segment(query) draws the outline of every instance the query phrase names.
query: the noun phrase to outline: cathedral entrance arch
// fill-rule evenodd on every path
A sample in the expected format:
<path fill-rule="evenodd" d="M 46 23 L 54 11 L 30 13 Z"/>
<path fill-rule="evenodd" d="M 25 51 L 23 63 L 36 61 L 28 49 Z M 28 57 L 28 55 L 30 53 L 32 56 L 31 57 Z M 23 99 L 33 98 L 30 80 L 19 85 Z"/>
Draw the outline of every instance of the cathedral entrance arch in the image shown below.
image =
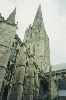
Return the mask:
<path fill-rule="evenodd" d="M 41 100 L 47 99 L 48 100 L 49 92 L 49 82 L 44 78 L 43 77 L 40 81 L 40 87 L 39 92 Z"/>

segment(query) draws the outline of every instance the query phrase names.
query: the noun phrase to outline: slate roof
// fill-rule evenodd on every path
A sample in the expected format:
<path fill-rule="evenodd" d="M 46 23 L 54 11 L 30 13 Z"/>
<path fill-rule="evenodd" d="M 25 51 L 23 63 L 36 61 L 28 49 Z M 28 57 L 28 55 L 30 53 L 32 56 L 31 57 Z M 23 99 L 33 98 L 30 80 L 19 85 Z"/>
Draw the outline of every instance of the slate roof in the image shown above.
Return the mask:
<path fill-rule="evenodd" d="M 52 71 L 54 71 L 66 69 L 66 63 L 64 63 L 60 64 L 52 65 Z"/>
<path fill-rule="evenodd" d="M 51 65 L 52 71 L 55 71 L 66 70 L 66 63 L 62 63 L 62 64 Z M 46 70 L 46 72 L 49 72 L 49 67 L 47 67 Z"/>

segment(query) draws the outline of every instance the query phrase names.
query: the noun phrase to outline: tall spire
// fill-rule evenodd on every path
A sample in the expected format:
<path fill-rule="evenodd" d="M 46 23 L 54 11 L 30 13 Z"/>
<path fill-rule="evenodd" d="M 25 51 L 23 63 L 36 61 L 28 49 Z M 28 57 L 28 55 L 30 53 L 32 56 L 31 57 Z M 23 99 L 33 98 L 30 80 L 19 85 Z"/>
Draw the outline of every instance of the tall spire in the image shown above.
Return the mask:
<path fill-rule="evenodd" d="M 35 18 L 33 24 L 33 29 L 37 30 L 35 31 L 40 31 L 38 30 L 43 31 L 43 33 L 46 33 L 44 26 L 43 20 L 42 16 L 41 5 L 39 5 Z"/>
<path fill-rule="evenodd" d="M 38 19 L 42 19 L 42 16 L 41 5 L 39 5 L 35 18 L 35 19 L 40 18 Z"/>
<path fill-rule="evenodd" d="M 33 24 L 33 26 L 38 27 L 36 26 L 41 27 L 43 24 L 44 26 L 43 21 L 41 8 L 41 5 L 39 5 L 35 18 Z"/>
<path fill-rule="evenodd" d="M 46 32 L 45 29 L 42 16 L 41 5 L 39 5 L 35 18 L 32 26 L 30 25 L 29 29 L 27 29 L 27 31 L 25 33 L 25 39 L 24 40 L 30 41 L 28 40 L 33 41 L 34 41 L 35 38 L 35 40 L 39 39 L 37 40 L 42 39 L 46 38 L 45 37 Z"/>
<path fill-rule="evenodd" d="M 7 23 L 13 25 L 15 25 L 15 18 L 16 12 L 16 8 L 15 8 L 12 13 L 11 13 L 7 19 Z"/>

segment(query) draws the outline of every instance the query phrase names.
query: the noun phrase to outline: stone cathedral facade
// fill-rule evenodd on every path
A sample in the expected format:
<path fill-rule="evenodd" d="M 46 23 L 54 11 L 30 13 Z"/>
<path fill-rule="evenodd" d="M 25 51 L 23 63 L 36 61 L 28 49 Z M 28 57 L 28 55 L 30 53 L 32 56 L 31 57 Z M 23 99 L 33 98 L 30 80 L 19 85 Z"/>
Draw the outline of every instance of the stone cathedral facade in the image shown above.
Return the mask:
<path fill-rule="evenodd" d="M 0 15 L 0 100 L 39 100 L 38 97 L 43 95 L 44 91 L 44 87 L 45 89 L 45 90 L 49 91 L 49 82 L 46 82 L 46 79 L 48 78 L 49 81 L 49 77 L 47 77 L 46 77 L 44 73 L 45 73 L 48 71 L 46 70 L 50 68 L 50 55 L 49 40 L 48 35 L 46 33 L 43 21 L 41 7 L 39 4 L 39 6 L 34 20 L 33 25 L 28 25 L 30 26 L 26 29 L 23 42 L 20 39 L 16 33 L 17 27 L 17 25 L 15 23 L 15 19 L 16 9 L 14 9 L 14 10 L 6 20 Z M 47 84 L 47 88 L 42 86 L 43 84 Z"/>

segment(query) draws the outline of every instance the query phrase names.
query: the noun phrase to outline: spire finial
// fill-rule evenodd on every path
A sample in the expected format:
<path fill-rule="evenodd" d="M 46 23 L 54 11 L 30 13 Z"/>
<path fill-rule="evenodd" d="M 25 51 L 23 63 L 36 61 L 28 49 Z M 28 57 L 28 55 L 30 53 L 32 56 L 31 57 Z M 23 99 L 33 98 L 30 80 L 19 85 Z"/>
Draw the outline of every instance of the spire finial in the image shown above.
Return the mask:
<path fill-rule="evenodd" d="M 33 28 L 39 30 L 37 29 L 43 30 L 43 33 L 45 33 L 45 30 L 43 21 L 42 14 L 41 5 L 39 5 L 38 8 L 35 18 L 33 24 Z"/>
<path fill-rule="evenodd" d="M 35 18 L 36 20 L 37 18 L 42 19 L 42 16 L 41 5 L 39 5 L 38 8 Z"/>

